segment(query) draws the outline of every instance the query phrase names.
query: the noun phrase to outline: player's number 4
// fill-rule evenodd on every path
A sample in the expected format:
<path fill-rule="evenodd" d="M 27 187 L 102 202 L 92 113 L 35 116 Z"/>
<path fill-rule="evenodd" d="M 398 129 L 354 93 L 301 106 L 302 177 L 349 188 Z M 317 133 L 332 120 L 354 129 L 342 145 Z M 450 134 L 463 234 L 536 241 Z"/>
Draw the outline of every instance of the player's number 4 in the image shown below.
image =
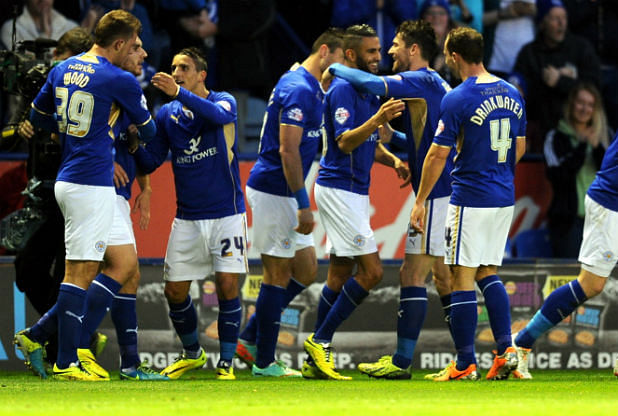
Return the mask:
<path fill-rule="evenodd" d="M 498 152 L 498 163 L 506 163 L 508 151 L 511 147 L 512 141 L 510 137 L 510 118 L 503 118 L 498 120 L 491 120 L 489 125 L 490 129 L 491 149 Z"/>
<path fill-rule="evenodd" d="M 92 94 L 84 91 L 78 90 L 73 93 L 69 100 L 69 92 L 67 88 L 61 87 L 57 87 L 55 90 L 56 97 L 62 100 L 57 107 L 58 123 L 59 131 L 77 137 L 83 137 L 88 133 L 91 123 L 94 104 L 94 99 Z"/>

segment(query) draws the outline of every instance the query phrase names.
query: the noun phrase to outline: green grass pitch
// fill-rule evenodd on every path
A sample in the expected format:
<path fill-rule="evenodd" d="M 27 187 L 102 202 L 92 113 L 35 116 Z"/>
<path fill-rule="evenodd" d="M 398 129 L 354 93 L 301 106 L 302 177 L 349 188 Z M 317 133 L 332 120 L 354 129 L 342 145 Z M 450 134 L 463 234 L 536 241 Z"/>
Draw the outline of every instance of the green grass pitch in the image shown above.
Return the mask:
<path fill-rule="evenodd" d="M 247 370 L 238 372 L 236 381 L 216 381 L 212 370 L 201 370 L 186 374 L 182 379 L 166 382 L 134 382 L 117 380 L 117 373 L 112 373 L 112 381 L 94 383 L 41 380 L 26 372 L 0 372 L 0 415 L 91 415 L 108 414 L 116 416 L 129 415 L 166 415 L 170 416 L 199 415 L 241 415 L 245 416 L 266 415 L 342 415 L 454 415 L 521 416 L 546 415 L 618 415 L 618 381 L 611 370 L 595 371 L 589 370 L 533 371 L 534 380 L 485 381 L 471 382 L 462 381 L 441 383 L 423 380 L 424 371 L 414 371 L 412 380 L 395 381 L 375 380 L 352 371 L 342 372 L 355 378 L 351 381 L 291 380 L 254 379 Z"/>

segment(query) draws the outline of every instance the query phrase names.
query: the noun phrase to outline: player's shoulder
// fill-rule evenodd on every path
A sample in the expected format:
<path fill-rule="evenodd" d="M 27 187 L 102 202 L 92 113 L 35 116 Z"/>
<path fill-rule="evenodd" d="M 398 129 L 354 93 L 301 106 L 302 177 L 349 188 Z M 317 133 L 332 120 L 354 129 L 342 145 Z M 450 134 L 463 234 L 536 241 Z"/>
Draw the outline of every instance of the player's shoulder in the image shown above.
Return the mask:
<path fill-rule="evenodd" d="M 216 104 L 220 105 L 226 109 L 227 111 L 231 111 L 232 107 L 236 108 L 237 102 L 233 95 L 228 92 L 224 91 L 216 91 L 210 90 L 211 95 L 209 98 Z"/>
<path fill-rule="evenodd" d="M 338 95 L 343 93 L 347 93 L 354 92 L 355 90 L 351 83 L 344 79 L 343 78 L 335 77 L 331 83 L 326 95 L 330 97 L 334 95 Z"/>

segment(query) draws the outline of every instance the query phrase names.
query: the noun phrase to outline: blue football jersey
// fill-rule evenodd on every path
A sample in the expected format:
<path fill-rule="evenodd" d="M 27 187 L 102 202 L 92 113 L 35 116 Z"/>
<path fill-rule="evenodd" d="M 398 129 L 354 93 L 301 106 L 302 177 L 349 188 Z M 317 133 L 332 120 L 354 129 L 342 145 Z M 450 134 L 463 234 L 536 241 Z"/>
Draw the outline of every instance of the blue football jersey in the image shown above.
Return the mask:
<path fill-rule="evenodd" d="M 120 120 L 117 124 L 117 129 L 116 138 L 114 142 L 114 161 L 120 165 L 123 168 L 129 179 L 128 183 L 120 188 L 116 187 L 116 193 L 124 197 L 125 199 L 130 200 L 131 196 L 131 188 L 136 176 L 136 163 L 133 156 L 128 152 L 128 144 L 126 131 L 129 125 L 131 124 L 125 112 L 121 113 Z"/>
<path fill-rule="evenodd" d="M 474 207 L 502 207 L 514 205 L 514 175 L 516 160 L 516 137 L 525 137 L 526 121 L 524 101 L 515 87 L 503 80 L 492 76 L 488 76 L 481 79 L 472 76 L 444 96 L 441 105 L 441 114 L 434 140 L 436 144 L 444 146 L 456 146 L 457 154 L 452 175 L 452 188 L 451 203 L 455 205 Z"/>
<path fill-rule="evenodd" d="M 436 71 L 426 68 L 422 68 L 415 71 L 406 71 L 390 77 L 384 77 L 386 84 L 386 96 L 405 100 L 406 106 L 402 118 L 408 145 L 408 162 L 412 177 L 411 183 L 414 190 L 418 191 L 422 172 L 422 168 L 426 154 L 433 141 L 435 131 L 438 124 L 441 100 L 447 92 L 451 90 L 448 84 Z M 430 199 L 444 197 L 451 194 L 451 180 L 450 173 L 453 168 L 454 150 L 452 154 L 447 160 L 445 168 L 428 197 Z"/>
<path fill-rule="evenodd" d="M 246 212 L 240 182 L 239 165 L 237 155 L 236 124 L 237 116 L 236 101 L 229 93 L 211 91 L 205 99 L 197 96 L 182 88 L 177 99 L 161 107 L 156 117 L 157 135 L 145 148 L 139 148 L 135 153 L 137 164 L 146 173 L 150 173 L 165 161 L 170 150 L 177 198 L 177 218 L 190 220 L 215 219 Z"/>
<path fill-rule="evenodd" d="M 114 126 L 118 119 L 121 109 L 125 111 L 132 122 L 139 126 L 145 125 L 151 119 L 142 90 L 134 76 L 112 64 L 105 58 L 84 53 L 61 62 L 51 70 L 46 82 L 33 103 L 34 110 L 49 116 L 56 115 L 63 151 L 62 159 L 56 180 L 85 185 L 112 186 Z"/>
<path fill-rule="evenodd" d="M 618 133 L 606 151 L 600 168 L 587 193 L 595 202 L 610 210 L 618 212 Z"/>
<path fill-rule="evenodd" d="M 279 125 L 293 125 L 303 128 L 302 137 L 299 150 L 302 159 L 303 177 L 306 177 L 317 152 L 321 135 L 324 93 L 318 81 L 304 67 L 297 65 L 282 76 L 271 93 L 267 107 L 261 135 L 258 159 L 251 171 L 247 185 L 259 191 L 281 196 L 292 196 L 283 172 L 282 162 L 279 153 L 280 144 L 279 137 Z"/>
<path fill-rule="evenodd" d="M 370 137 L 348 154 L 339 149 L 336 139 L 346 131 L 352 130 L 366 122 L 380 107 L 380 102 L 377 96 L 370 94 L 357 92 L 349 82 L 335 77 L 325 98 L 324 115 L 324 125 L 326 134 L 317 182 L 318 184 L 360 194 L 367 195 L 370 183 L 370 173 L 374 160 L 378 137 L 377 130 L 371 133 Z"/>

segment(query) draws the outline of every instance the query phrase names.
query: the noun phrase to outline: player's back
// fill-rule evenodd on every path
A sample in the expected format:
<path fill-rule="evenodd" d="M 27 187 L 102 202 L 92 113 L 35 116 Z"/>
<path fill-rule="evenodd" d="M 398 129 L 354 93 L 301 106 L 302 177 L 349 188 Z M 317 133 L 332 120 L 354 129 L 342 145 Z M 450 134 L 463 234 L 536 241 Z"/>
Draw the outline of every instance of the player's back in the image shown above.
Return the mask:
<path fill-rule="evenodd" d="M 599 204 L 611 210 L 618 212 L 618 133 L 606 151 L 600 168 L 588 191 L 588 195 Z"/>
<path fill-rule="evenodd" d="M 247 185 L 257 190 L 264 192 L 282 196 L 290 196 L 291 194 L 286 182 L 279 153 L 280 146 L 279 133 L 280 125 L 291 125 L 301 127 L 303 131 L 299 149 L 302 161 L 304 178 L 307 174 L 316 155 L 321 135 L 323 108 L 323 92 L 319 83 L 304 67 L 297 65 L 282 76 L 273 90 L 268 103 L 261 134 L 258 159 L 252 170 Z"/>
<path fill-rule="evenodd" d="M 442 98 L 451 89 L 447 82 L 434 70 L 427 68 L 422 68 L 414 71 L 407 71 L 397 74 L 402 80 L 400 88 L 394 89 L 395 85 L 387 79 L 388 91 L 388 96 L 405 100 L 406 106 L 402 119 L 408 142 L 408 162 L 411 171 L 413 189 L 418 189 L 422 172 L 422 168 L 425 157 L 433 141 L 440 114 L 440 106 Z M 452 158 L 449 158 L 443 171 L 429 196 L 430 199 L 451 195 L 451 184 L 450 172 L 453 166 Z"/>
<path fill-rule="evenodd" d="M 349 82 L 340 78 L 335 78 L 324 100 L 324 124 L 326 135 L 324 139 L 323 155 L 320 161 L 320 169 L 317 180 L 318 184 L 361 194 L 367 195 L 370 181 L 370 173 L 374 160 L 378 137 L 377 130 L 373 132 L 365 141 L 349 153 L 343 152 L 339 147 L 336 139 L 344 133 L 361 125 L 380 109 L 380 102 L 377 96 L 370 94 L 357 92 Z"/>
<path fill-rule="evenodd" d="M 113 128 L 119 117 L 121 108 L 128 112 L 130 119 L 138 125 L 146 123 L 150 118 L 141 89 L 133 76 L 112 64 L 105 58 L 86 53 L 67 59 L 52 69 L 46 83 L 32 105 L 37 109 L 47 114 L 57 113 L 58 127 L 63 145 L 62 162 L 56 180 L 88 185 L 112 186 L 112 174 L 113 164 L 112 145 L 115 138 Z"/>
<path fill-rule="evenodd" d="M 523 100 L 515 87 L 503 80 L 493 76 L 486 76 L 482 78 L 471 77 L 447 94 L 442 101 L 441 110 L 441 117 L 434 141 L 440 144 L 453 144 L 452 139 L 456 137 L 457 155 L 452 173 L 453 189 L 451 204 L 476 207 L 501 207 L 514 205 L 514 187 L 513 182 L 516 159 L 516 137 L 525 137 L 526 120 Z"/>

